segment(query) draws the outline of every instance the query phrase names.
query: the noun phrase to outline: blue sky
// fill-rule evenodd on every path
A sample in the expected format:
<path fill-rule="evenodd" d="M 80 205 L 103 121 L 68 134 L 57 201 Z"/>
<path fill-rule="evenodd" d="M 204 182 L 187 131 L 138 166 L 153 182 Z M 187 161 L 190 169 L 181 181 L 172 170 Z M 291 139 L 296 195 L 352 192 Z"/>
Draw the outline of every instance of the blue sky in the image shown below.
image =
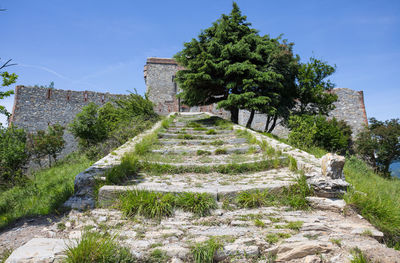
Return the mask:
<path fill-rule="evenodd" d="M 183 47 L 183 43 L 198 35 L 201 30 L 207 28 L 224 13 L 230 13 L 232 1 L 221 0 L 187 1 L 137 1 L 117 0 L 113 1 L 93 0 L 36 0 L 0 0 L 0 8 L 6 8 L 7 12 L 0 12 L 1 39 L 0 46 L 0 57 L 3 61 L 10 58 L 19 65 L 7 69 L 20 75 L 17 84 L 22 85 L 47 85 L 53 80 L 57 89 L 88 90 L 116 93 L 123 93 L 135 89 L 142 94 L 146 91 L 143 77 L 143 67 L 147 57 L 171 57 Z M 269 34 L 272 38 L 284 33 L 284 37 L 295 44 L 294 50 L 304 62 L 313 55 L 337 66 L 337 71 L 332 78 L 337 87 L 364 90 L 367 115 L 381 120 L 400 117 L 400 88 L 397 80 L 400 75 L 400 1 L 330 1 L 326 0 L 310 1 L 295 1 L 237 0 L 242 12 L 261 34 Z M 0 102 L 11 110 L 13 102 L 10 98 Z"/>

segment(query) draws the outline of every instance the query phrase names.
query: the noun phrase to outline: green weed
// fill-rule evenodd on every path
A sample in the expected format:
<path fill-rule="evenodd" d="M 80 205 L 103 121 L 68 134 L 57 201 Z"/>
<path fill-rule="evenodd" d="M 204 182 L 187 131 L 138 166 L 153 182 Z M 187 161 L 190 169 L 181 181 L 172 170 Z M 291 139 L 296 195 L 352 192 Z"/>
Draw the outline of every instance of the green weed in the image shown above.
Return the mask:
<path fill-rule="evenodd" d="M 351 259 L 350 263 L 372 263 L 364 254 L 359 248 L 354 248 L 351 250 L 352 256 L 353 254 L 353 259 Z"/>
<path fill-rule="evenodd" d="M 218 133 L 214 130 L 214 129 L 210 129 L 205 133 L 208 135 L 214 135 Z"/>
<path fill-rule="evenodd" d="M 220 155 L 227 154 L 227 150 L 222 148 L 219 148 L 215 150 L 215 154 L 217 155 Z"/>
<path fill-rule="evenodd" d="M 153 146 L 157 144 L 158 140 L 157 132 L 155 132 L 153 133 L 148 135 L 143 138 L 140 142 L 135 145 L 135 153 L 138 155 L 143 155 L 149 152 L 151 152 L 150 151 L 152 147 Z"/>
<path fill-rule="evenodd" d="M 169 193 L 165 194 L 150 191 L 138 190 L 131 190 L 120 196 L 119 201 L 118 207 L 122 210 L 125 215 L 131 217 L 139 215 L 149 218 L 153 218 L 160 219 L 163 217 L 172 216 L 175 202 L 175 196 Z"/>
<path fill-rule="evenodd" d="M 127 153 L 122 157 L 120 165 L 115 166 L 105 172 L 106 182 L 106 184 L 119 184 L 131 177 L 136 176 L 140 168 L 140 166 L 139 159 L 135 153 Z"/>
<path fill-rule="evenodd" d="M 194 257 L 194 262 L 199 263 L 214 263 L 213 259 L 215 254 L 218 250 L 222 248 L 222 244 L 214 238 L 210 238 L 208 241 L 201 243 L 197 243 L 192 249 L 193 259 Z"/>
<path fill-rule="evenodd" d="M 182 193 L 177 196 L 176 201 L 176 206 L 183 209 L 185 211 L 191 212 L 198 216 L 204 216 L 209 215 L 211 210 L 217 208 L 217 205 L 214 199 L 211 195 L 204 193 L 192 193 L 186 192 L 188 193 Z"/>
<path fill-rule="evenodd" d="M 224 144 L 225 143 L 221 140 L 216 140 L 210 143 L 210 144 L 214 146 L 220 146 Z"/>
<path fill-rule="evenodd" d="M 209 151 L 201 150 L 197 150 L 197 155 L 210 155 L 213 154 Z"/>
<path fill-rule="evenodd" d="M 107 262 L 112 263 L 127 262 L 137 262 L 136 258 L 129 252 L 129 249 L 120 246 L 117 242 L 115 236 L 112 236 L 95 232 L 85 232 L 77 245 L 73 244 L 68 246 L 66 253 L 65 263 L 88 263 Z"/>

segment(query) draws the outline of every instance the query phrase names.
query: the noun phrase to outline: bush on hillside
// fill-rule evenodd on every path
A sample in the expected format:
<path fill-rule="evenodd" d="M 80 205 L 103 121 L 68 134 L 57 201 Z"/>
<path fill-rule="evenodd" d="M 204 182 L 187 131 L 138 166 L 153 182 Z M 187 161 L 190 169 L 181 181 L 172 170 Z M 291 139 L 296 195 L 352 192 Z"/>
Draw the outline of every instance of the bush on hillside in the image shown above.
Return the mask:
<path fill-rule="evenodd" d="M 6 128 L 0 126 L 0 187 L 2 187 L 16 184 L 21 178 L 23 168 L 27 161 L 29 157 L 26 145 L 26 132 L 22 129 L 18 129 L 13 126 Z"/>
<path fill-rule="evenodd" d="M 358 136 L 355 145 L 357 152 L 364 160 L 377 167 L 377 168 L 384 176 L 390 176 L 389 168 L 392 162 L 400 159 L 400 119 L 394 119 L 383 121 L 379 121 L 374 118 L 371 118 L 369 127 L 366 127 Z"/>
<path fill-rule="evenodd" d="M 28 148 L 31 155 L 34 159 L 34 161 L 38 163 L 41 168 L 41 164 L 42 158 L 48 156 L 49 167 L 51 165 L 52 159 L 56 162 L 57 155 L 61 152 L 65 145 L 65 141 L 63 137 L 65 128 L 58 124 L 48 126 L 48 131 L 40 130 L 33 134 L 28 134 Z"/>
<path fill-rule="evenodd" d="M 114 101 L 113 103 L 109 102 L 103 106 L 99 107 L 93 103 L 83 108 L 82 112 L 78 114 L 70 126 L 70 130 L 79 141 L 79 145 L 86 153 L 90 159 L 95 159 L 100 158 L 121 145 L 147 128 L 151 126 L 154 122 L 158 120 L 158 116 L 153 109 L 153 103 L 147 99 L 135 93 L 132 93 L 125 97 Z"/>
<path fill-rule="evenodd" d="M 288 125 L 291 131 L 288 137 L 290 143 L 295 146 L 301 148 L 309 148 L 313 146 L 321 147 L 325 150 L 344 154 L 351 149 L 351 128 L 343 121 L 338 121 L 335 117 L 329 120 L 325 117 L 321 115 L 296 115 L 291 117 L 290 117 Z"/>

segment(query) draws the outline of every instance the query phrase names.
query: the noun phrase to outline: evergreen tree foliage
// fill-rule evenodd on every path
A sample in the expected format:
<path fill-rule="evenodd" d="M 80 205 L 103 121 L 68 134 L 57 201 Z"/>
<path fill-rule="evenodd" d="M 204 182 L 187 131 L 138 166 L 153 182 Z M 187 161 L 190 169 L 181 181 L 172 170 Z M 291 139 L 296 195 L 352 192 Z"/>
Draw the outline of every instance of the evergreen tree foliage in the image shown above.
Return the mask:
<path fill-rule="evenodd" d="M 275 116 L 287 113 L 294 104 L 295 78 L 298 58 L 293 56 L 292 49 L 292 44 L 288 44 L 284 40 L 281 44 L 279 38 L 273 39 L 268 36 L 260 36 L 255 29 L 250 28 L 250 23 L 246 22 L 246 17 L 242 15 L 237 4 L 233 2 L 233 8 L 229 15 L 223 15 L 210 27 L 201 32 L 198 38 L 184 44 L 184 49 L 175 55 L 177 62 L 186 69 L 177 72 L 177 81 L 183 92 L 179 95 L 188 106 L 204 105 L 218 102 L 219 106 L 231 112 L 232 121 L 237 123 L 239 108 L 250 110 L 254 116 L 255 110 Z"/>

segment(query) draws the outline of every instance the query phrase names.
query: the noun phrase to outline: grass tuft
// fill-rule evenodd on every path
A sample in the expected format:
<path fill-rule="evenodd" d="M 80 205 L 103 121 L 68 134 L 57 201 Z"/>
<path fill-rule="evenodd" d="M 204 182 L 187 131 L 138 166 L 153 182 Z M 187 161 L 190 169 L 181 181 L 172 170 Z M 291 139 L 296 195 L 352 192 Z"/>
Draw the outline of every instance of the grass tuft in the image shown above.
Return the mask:
<path fill-rule="evenodd" d="M 111 236 L 107 234 L 102 234 L 95 232 L 85 232 L 82 236 L 77 245 L 73 244 L 68 246 L 66 253 L 65 263 L 86 263 L 105 262 L 109 263 L 130 262 L 137 262 L 135 257 L 129 252 L 129 249 L 123 247 L 118 244 L 116 240 L 116 236 Z"/>
<path fill-rule="evenodd" d="M 371 262 L 364 254 L 360 249 L 356 247 L 357 248 L 353 248 L 351 251 L 353 258 L 350 262 L 353 263 L 369 263 Z"/>
<path fill-rule="evenodd" d="M 208 241 L 200 243 L 195 244 L 193 248 L 192 247 L 192 252 L 194 260 L 194 262 L 199 263 L 214 263 L 213 259 L 215 254 L 218 250 L 222 248 L 222 244 L 214 238 L 210 238 Z"/>
<path fill-rule="evenodd" d="M 132 153 L 127 153 L 129 154 L 126 154 L 122 157 L 120 165 L 114 167 L 106 171 L 105 175 L 106 179 L 106 184 L 115 184 L 113 185 L 119 184 L 128 179 L 134 176 L 137 176 L 140 167 L 139 160 L 139 159 L 136 154 Z"/>
<path fill-rule="evenodd" d="M 218 155 L 220 155 L 227 154 L 227 150 L 223 148 L 219 148 L 215 150 L 215 154 Z"/>
<path fill-rule="evenodd" d="M 133 217 L 139 215 L 149 218 L 153 218 L 160 219 L 164 217 L 172 216 L 175 202 L 175 196 L 169 193 L 165 194 L 149 191 L 137 190 L 133 190 L 127 192 L 120 196 L 118 206 L 123 212 L 126 216 Z"/>
<path fill-rule="evenodd" d="M 210 129 L 205 133 L 208 135 L 214 135 L 218 133 L 214 130 L 214 129 Z"/>
<path fill-rule="evenodd" d="M 217 206 L 216 202 L 212 196 L 206 193 L 192 193 L 186 192 L 188 193 L 182 193 L 177 196 L 176 201 L 176 206 L 183 209 L 184 211 L 191 212 L 198 216 L 205 216 L 209 215 L 211 210 L 217 208 Z"/>
<path fill-rule="evenodd" d="M 209 151 L 203 150 L 197 150 L 197 155 L 210 155 L 213 154 Z"/>
<path fill-rule="evenodd" d="M 143 138 L 140 142 L 135 145 L 135 152 L 136 154 L 141 156 L 144 155 L 150 151 L 153 146 L 157 144 L 158 139 L 157 132 L 155 132 L 153 133 L 148 135 Z"/>

